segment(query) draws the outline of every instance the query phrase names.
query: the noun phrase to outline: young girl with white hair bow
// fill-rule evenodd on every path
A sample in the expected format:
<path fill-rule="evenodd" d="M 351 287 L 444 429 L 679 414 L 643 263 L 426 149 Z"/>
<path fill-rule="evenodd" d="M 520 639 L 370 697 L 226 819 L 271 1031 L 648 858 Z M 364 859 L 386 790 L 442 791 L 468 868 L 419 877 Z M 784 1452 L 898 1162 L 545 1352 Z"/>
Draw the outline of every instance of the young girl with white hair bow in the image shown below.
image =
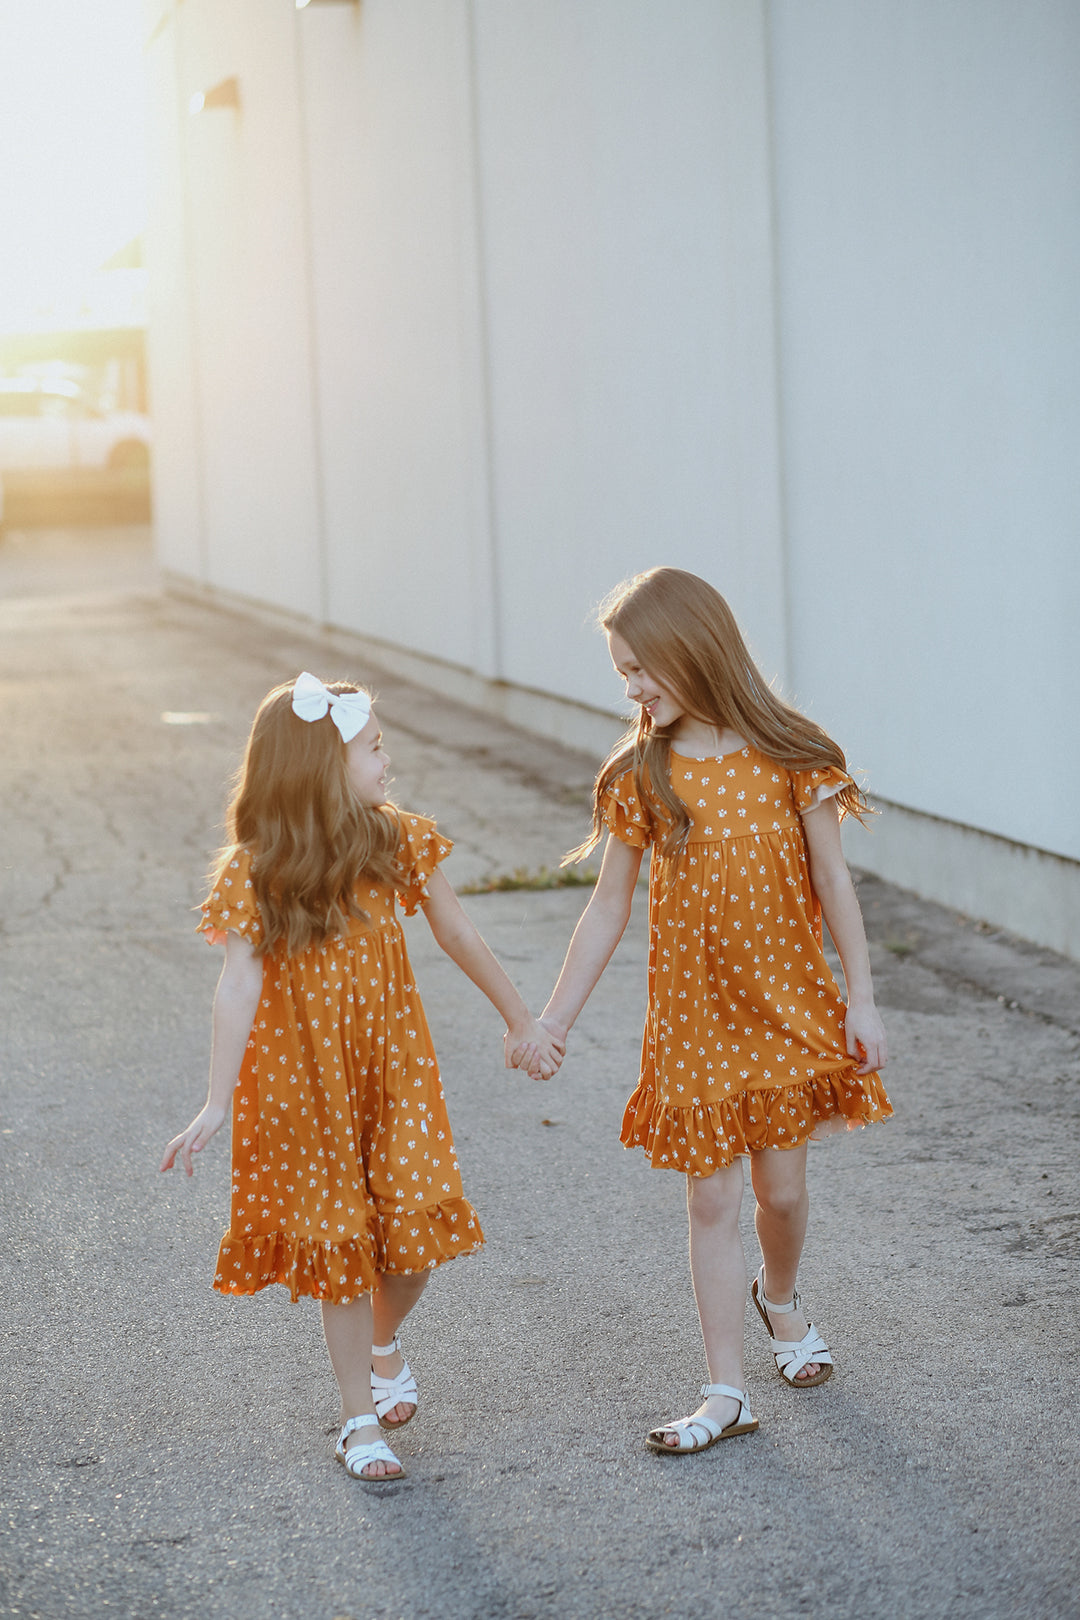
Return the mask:
<path fill-rule="evenodd" d="M 234 1092 L 232 1218 L 220 1248 L 214 1287 L 226 1294 L 251 1294 L 274 1282 L 321 1301 L 324 1334 L 343 1403 L 336 1455 L 353 1477 L 371 1482 L 401 1479 L 405 1472 L 378 1430 L 403 1427 L 416 1412 L 417 1386 L 398 1344 L 397 1329 L 421 1295 L 432 1267 L 480 1247 L 483 1232 L 463 1192 L 432 1043 L 395 912 L 422 909 L 438 944 L 486 995 L 507 1022 L 506 1063 L 547 1079 L 561 1062 L 562 1046 L 539 1025 L 463 910 L 438 865 L 452 847 L 430 820 L 398 810 L 386 797 L 388 758 L 368 694 L 347 683 L 324 684 L 307 673 L 269 693 L 256 715 L 228 818 L 229 840 L 202 910 L 201 931 L 226 951 L 215 1000 L 208 1100 L 198 1115 L 166 1148 L 162 1171 L 180 1159 L 186 1171 L 223 1123 Z"/>

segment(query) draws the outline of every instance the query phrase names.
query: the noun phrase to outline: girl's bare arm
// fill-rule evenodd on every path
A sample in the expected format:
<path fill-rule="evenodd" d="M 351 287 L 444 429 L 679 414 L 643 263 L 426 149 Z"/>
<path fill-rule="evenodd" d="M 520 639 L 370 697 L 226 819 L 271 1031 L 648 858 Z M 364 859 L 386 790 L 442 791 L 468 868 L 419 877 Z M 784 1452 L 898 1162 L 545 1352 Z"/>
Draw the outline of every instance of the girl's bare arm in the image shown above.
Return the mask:
<path fill-rule="evenodd" d="M 887 1060 L 887 1046 L 884 1028 L 875 1006 L 868 950 L 861 912 L 841 845 L 838 811 L 834 799 L 828 799 L 803 814 L 812 886 L 820 902 L 823 916 L 841 960 L 846 984 L 848 1008 L 845 1023 L 848 1054 L 858 1060 L 858 1073 L 866 1073 L 881 1068 Z"/>
<path fill-rule="evenodd" d="M 609 834 L 597 883 L 574 932 L 555 988 L 540 1020 L 563 1042 L 603 972 L 624 931 L 630 916 L 635 885 L 644 851 L 621 842 L 613 834 Z"/>
<path fill-rule="evenodd" d="M 246 939 L 231 930 L 226 936 L 225 960 L 215 993 L 213 1008 L 210 1078 L 207 1102 L 186 1130 L 168 1143 L 160 1169 L 171 1169 L 178 1153 L 188 1177 L 193 1173 L 192 1154 L 202 1150 L 224 1122 L 238 1078 L 262 990 L 263 964 Z"/>
<path fill-rule="evenodd" d="M 437 869 L 428 881 L 427 894 L 422 903 L 426 919 L 439 946 L 489 999 L 506 1022 L 505 1061 L 507 1067 L 515 1067 L 514 1057 L 521 1057 L 525 1048 L 536 1048 L 525 1066 L 533 1078 L 549 1078 L 560 1066 L 564 1048 L 532 1015 L 520 994 L 468 916 L 445 876 Z"/>

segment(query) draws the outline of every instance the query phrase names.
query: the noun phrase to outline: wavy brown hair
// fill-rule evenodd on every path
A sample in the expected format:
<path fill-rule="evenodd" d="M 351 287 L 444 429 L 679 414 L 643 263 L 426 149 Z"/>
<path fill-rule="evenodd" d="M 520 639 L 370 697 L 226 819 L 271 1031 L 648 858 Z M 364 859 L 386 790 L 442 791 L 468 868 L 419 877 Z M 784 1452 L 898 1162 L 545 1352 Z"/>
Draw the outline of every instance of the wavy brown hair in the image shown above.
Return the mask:
<path fill-rule="evenodd" d="M 356 796 L 347 776 L 345 746 L 329 714 L 311 723 L 292 712 L 292 681 L 273 689 L 262 702 L 255 718 L 227 812 L 227 832 L 230 842 L 215 871 L 219 872 L 241 846 L 252 854 L 252 881 L 264 931 L 259 954 L 270 954 L 281 944 L 291 956 L 346 930 L 349 918 L 368 919 L 352 893 L 361 876 L 402 886 L 394 864 L 401 839 L 395 806 L 383 810 L 363 805 Z M 349 682 L 333 682 L 327 690 L 338 693 L 362 690 Z"/>
<path fill-rule="evenodd" d="M 601 604 L 597 624 L 625 641 L 642 667 L 676 693 L 691 714 L 720 729 L 730 728 L 768 757 L 790 769 L 847 768 L 844 753 L 822 728 L 776 696 L 755 666 L 729 606 L 715 588 L 690 572 L 661 566 L 624 580 Z M 630 767 L 650 834 L 663 856 L 676 856 L 684 846 L 692 823 L 685 806 L 673 789 L 670 774 L 672 727 L 655 727 L 643 708 L 636 722 L 617 743 L 598 773 L 594 789 L 592 830 L 588 839 L 566 857 L 566 862 L 580 860 L 597 846 L 606 831 L 601 808 L 606 789 Z M 851 782 L 835 796 L 841 814 L 851 813 L 861 820 L 870 808 L 860 789 Z"/>

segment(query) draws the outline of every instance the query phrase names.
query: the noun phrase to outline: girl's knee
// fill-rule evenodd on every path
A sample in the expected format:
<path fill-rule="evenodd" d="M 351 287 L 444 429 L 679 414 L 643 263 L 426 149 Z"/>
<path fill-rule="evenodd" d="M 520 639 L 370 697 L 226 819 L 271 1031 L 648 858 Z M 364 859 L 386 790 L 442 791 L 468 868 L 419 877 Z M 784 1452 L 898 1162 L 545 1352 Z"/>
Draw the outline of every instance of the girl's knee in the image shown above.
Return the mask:
<path fill-rule="evenodd" d="M 756 1183 L 754 1188 L 757 1204 L 769 1215 L 778 1219 L 788 1219 L 801 1215 L 808 1206 L 808 1194 L 804 1181 L 776 1184 Z"/>
<path fill-rule="evenodd" d="M 802 1147 L 789 1150 L 766 1150 L 751 1157 L 752 1184 L 757 1204 L 765 1213 L 780 1219 L 796 1216 L 806 1210 L 808 1203 L 806 1180 L 806 1147 Z"/>
<path fill-rule="evenodd" d="M 687 1176 L 687 1195 L 689 1216 L 695 1223 L 716 1224 L 737 1220 L 741 1204 L 743 1188 L 742 1164 L 737 1160 L 733 1165 L 706 1177 Z"/>
<path fill-rule="evenodd" d="M 405 1273 L 383 1272 L 378 1276 L 375 1293 L 386 1298 L 408 1299 L 415 1302 L 423 1292 L 430 1277 L 430 1269 L 421 1272 Z"/>

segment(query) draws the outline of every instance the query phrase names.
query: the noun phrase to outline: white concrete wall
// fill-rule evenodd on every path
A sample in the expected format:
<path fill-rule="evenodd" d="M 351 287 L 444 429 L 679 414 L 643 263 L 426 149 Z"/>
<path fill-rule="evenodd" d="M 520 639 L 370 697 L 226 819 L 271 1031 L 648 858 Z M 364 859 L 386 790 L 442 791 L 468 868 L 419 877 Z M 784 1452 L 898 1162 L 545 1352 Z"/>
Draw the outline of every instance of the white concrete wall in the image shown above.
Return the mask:
<path fill-rule="evenodd" d="M 314 6 L 295 18 L 305 120 L 327 554 L 326 620 L 495 677 L 496 659 L 474 182 L 469 46 L 465 12 L 458 0 L 427 0 L 407 5 Z"/>
<path fill-rule="evenodd" d="M 254 598 L 266 597 L 315 618 L 320 614 L 319 503 L 310 351 L 308 235 L 303 222 L 302 148 L 293 9 L 254 0 L 186 0 L 147 48 L 151 77 L 163 99 L 170 94 L 166 57 L 173 63 L 171 104 L 181 156 L 172 169 L 186 177 L 186 197 L 173 198 L 173 235 L 163 240 L 157 209 L 150 231 L 151 282 L 184 279 L 185 329 L 150 346 L 152 405 L 161 427 L 161 453 L 155 455 L 155 501 L 163 532 L 172 539 L 163 557 L 171 566 L 190 507 L 177 488 L 186 476 L 202 490 L 198 578 L 216 588 Z M 189 98 L 233 75 L 240 81 L 240 106 L 188 115 Z M 182 400 L 175 415 L 196 422 L 199 449 L 193 465 L 172 441 L 174 390 L 194 392 L 194 411 Z"/>
<path fill-rule="evenodd" d="M 147 249 L 153 263 L 148 282 L 148 360 L 151 383 L 151 405 L 160 439 L 153 458 L 156 548 L 160 562 L 176 574 L 203 580 L 206 576 L 205 538 L 202 511 L 202 437 L 198 405 L 199 352 L 193 325 L 192 288 L 187 243 L 186 131 L 178 113 L 178 37 L 174 30 L 165 26 L 146 50 L 149 168 L 153 180 L 148 199 Z M 147 11 L 147 33 L 159 23 L 157 3 Z"/>
<path fill-rule="evenodd" d="M 760 5 L 691 5 L 674 14 L 620 0 L 584 7 L 571 0 L 507 7 L 498 0 L 418 0 L 406 5 L 368 0 L 362 8 L 313 7 L 298 19 L 309 173 L 328 564 L 327 621 L 515 685 L 603 706 L 616 694 L 600 641 L 581 632 L 588 608 L 626 572 L 651 564 L 658 555 L 717 572 L 778 665 L 784 657 L 764 21 Z M 622 38 L 617 74 L 608 59 L 612 38 Z"/>
<path fill-rule="evenodd" d="M 534 0 L 371 0 L 296 10 L 288 0 L 147 0 L 158 178 L 151 237 L 157 518 L 162 559 L 177 579 L 355 633 L 384 660 L 567 741 L 603 749 L 619 693 L 589 619 L 596 601 L 624 574 L 664 560 L 709 576 L 730 598 L 765 669 L 834 733 L 898 813 L 858 847 L 858 860 L 925 893 L 988 916 L 1073 950 L 1061 920 L 1040 931 L 1015 847 L 1052 852 L 1051 887 L 1080 901 L 1080 766 L 1071 743 L 1080 684 L 1070 633 L 1080 607 L 1077 340 L 1080 8 L 1060 0 Z M 235 73 L 242 107 L 188 118 L 187 97 Z M 977 860 L 946 855 L 970 828 Z"/>
<path fill-rule="evenodd" d="M 491 677 L 603 708 L 617 696 L 600 642 L 585 629 L 591 607 L 621 576 L 663 557 L 720 578 L 771 668 L 783 667 L 785 629 L 779 498 L 764 12 L 760 0 L 684 4 L 663 12 L 644 1 L 364 0 L 364 5 L 267 9 L 257 29 L 245 0 L 187 1 L 149 49 L 182 63 L 172 107 L 188 177 L 187 267 L 205 504 L 200 564 L 162 544 L 177 571 Z M 240 79 L 241 110 L 186 115 L 188 95 L 232 72 Z M 158 505 L 163 536 L 185 526 L 169 482 L 170 421 L 162 416 Z M 156 232 L 159 255 L 178 279 L 176 243 Z M 158 377 L 183 369 L 183 354 L 161 348 Z M 283 239 L 267 239 L 283 213 L 292 223 Z M 171 391 L 161 382 L 159 415 L 171 412 Z M 181 164 L 161 184 L 172 195 Z"/>
<path fill-rule="evenodd" d="M 476 4 L 476 74 L 500 620 L 504 675 L 509 681 L 595 704 L 611 704 L 617 695 L 603 643 L 583 625 L 587 609 L 624 576 L 662 560 L 706 573 L 721 583 L 774 669 L 784 660 L 784 586 L 781 559 L 764 17 L 759 3 L 704 1 L 661 6 L 647 0 L 533 0 Z"/>
<path fill-rule="evenodd" d="M 982 0 L 977 4 L 879 0 L 773 0 L 772 19 L 782 377 L 794 686 L 891 801 L 1075 858 L 1080 857 L 1080 752 L 1075 743 L 1080 687 L 1075 628 L 1080 620 L 1080 116 L 1080 7 L 1057 0 Z"/>

